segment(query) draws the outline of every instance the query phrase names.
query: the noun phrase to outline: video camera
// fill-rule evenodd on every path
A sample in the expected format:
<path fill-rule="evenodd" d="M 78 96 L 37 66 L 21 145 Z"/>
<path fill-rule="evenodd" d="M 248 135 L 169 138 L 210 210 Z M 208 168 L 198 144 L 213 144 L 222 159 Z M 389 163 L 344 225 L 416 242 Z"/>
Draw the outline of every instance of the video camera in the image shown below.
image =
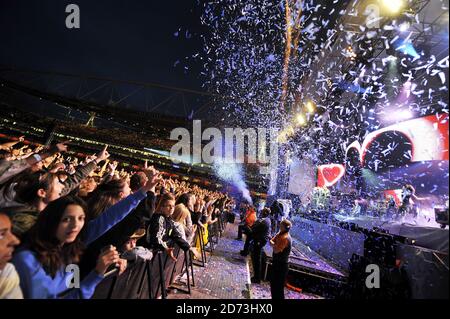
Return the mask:
<path fill-rule="evenodd" d="M 435 216 L 435 220 L 439 225 L 440 223 L 441 228 L 444 228 L 449 225 L 449 208 L 447 207 L 436 207 L 434 208 Z"/>

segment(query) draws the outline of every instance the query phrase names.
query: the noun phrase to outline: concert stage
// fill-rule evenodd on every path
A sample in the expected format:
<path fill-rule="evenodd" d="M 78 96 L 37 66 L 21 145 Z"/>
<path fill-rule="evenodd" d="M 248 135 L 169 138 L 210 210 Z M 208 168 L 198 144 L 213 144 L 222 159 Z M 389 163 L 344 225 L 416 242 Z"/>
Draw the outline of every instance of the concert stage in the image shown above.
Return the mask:
<path fill-rule="evenodd" d="M 366 216 L 352 217 L 335 214 L 334 217 L 338 220 L 344 222 L 353 223 L 364 229 L 378 229 L 386 231 L 390 234 L 404 237 L 414 241 L 414 245 L 442 252 L 448 253 L 449 245 L 449 228 L 441 229 L 439 225 L 433 220 L 427 220 L 421 216 L 415 219 L 411 218 L 406 218 L 399 221 L 389 220 L 384 220 L 377 217 Z"/>
<path fill-rule="evenodd" d="M 336 298 L 346 285 L 354 285 L 354 282 L 349 282 L 350 277 L 355 275 L 355 258 L 379 265 L 387 273 L 398 270 L 400 265 L 407 278 L 411 298 L 448 298 L 448 276 L 449 272 L 448 243 L 448 229 L 444 229 L 383 221 L 369 218 L 352 218 L 335 216 L 324 221 L 314 220 L 296 216 L 292 218 L 293 222 L 291 233 L 295 249 L 300 247 L 300 260 L 294 255 L 298 254 L 293 250 L 294 257 L 290 259 L 290 269 L 293 275 L 300 281 L 318 275 L 322 277 L 322 284 L 333 284 L 338 290 L 333 290 L 333 285 L 326 287 Z M 365 267 L 356 274 L 365 279 Z M 321 258 L 314 260 L 314 255 Z"/>
<path fill-rule="evenodd" d="M 302 289 L 302 291 L 317 294 L 329 298 L 335 298 L 346 284 L 347 280 L 347 272 L 323 257 L 319 254 L 303 243 L 293 238 L 291 254 L 289 258 L 289 270 L 288 283 L 294 286 Z M 266 266 L 264 274 L 264 278 L 268 279 L 270 276 L 270 272 L 272 261 L 272 255 L 273 251 L 271 245 L 265 247 L 266 258 Z"/>

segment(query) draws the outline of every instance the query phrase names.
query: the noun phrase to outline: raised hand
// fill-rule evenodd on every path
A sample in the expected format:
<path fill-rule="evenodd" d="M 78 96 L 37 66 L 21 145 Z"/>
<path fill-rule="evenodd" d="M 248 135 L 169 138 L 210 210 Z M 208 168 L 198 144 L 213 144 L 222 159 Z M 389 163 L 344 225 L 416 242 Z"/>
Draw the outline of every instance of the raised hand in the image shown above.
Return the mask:
<path fill-rule="evenodd" d="M 108 167 L 110 171 L 110 173 L 113 173 L 116 169 L 118 165 L 118 162 L 116 161 L 112 161 L 114 162 L 109 162 L 108 165 Z"/>
<path fill-rule="evenodd" d="M 97 156 L 94 154 L 90 155 L 85 158 L 85 163 L 87 164 L 95 160 L 96 160 Z"/>
<path fill-rule="evenodd" d="M 36 153 L 38 153 L 44 149 L 44 146 L 42 145 L 40 145 L 36 147 L 33 152 Z"/>
<path fill-rule="evenodd" d="M 55 150 L 56 152 L 54 153 L 62 152 L 66 152 L 68 148 L 69 147 L 65 144 L 67 144 L 71 141 L 65 141 L 60 143 L 59 143 L 55 145 Z"/>
<path fill-rule="evenodd" d="M 96 159 L 97 163 L 98 163 L 109 158 L 110 154 L 107 151 L 108 145 L 105 145 L 105 146 L 102 151 L 101 151 L 96 155 L 97 157 Z"/>
<path fill-rule="evenodd" d="M 143 188 L 146 192 L 150 191 L 154 191 L 154 189 L 158 183 L 159 183 L 163 180 L 162 179 L 160 172 L 156 170 L 152 167 L 148 168 L 143 170 L 143 171 L 146 175 L 148 179 L 146 183 Z"/>

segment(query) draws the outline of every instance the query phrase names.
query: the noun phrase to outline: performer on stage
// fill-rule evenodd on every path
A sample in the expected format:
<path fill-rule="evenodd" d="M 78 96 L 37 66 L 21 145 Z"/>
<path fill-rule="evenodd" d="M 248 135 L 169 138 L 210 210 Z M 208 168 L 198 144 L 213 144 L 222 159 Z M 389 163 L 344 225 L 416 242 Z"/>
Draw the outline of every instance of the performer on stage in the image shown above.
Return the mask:
<path fill-rule="evenodd" d="M 285 282 L 288 272 L 288 265 L 289 257 L 291 250 L 292 240 L 289 234 L 289 231 L 292 225 L 290 221 L 285 219 L 280 222 L 280 230 L 275 237 L 270 240 L 270 243 L 273 248 L 273 262 L 270 282 L 272 299 L 284 299 L 284 288 Z"/>
<path fill-rule="evenodd" d="M 386 213 L 387 217 L 391 218 L 395 213 L 397 210 L 397 208 L 395 200 L 393 196 L 392 195 L 388 195 L 386 201 L 387 199 L 386 207 L 387 205 Z"/>
<path fill-rule="evenodd" d="M 354 201 L 354 206 L 351 213 L 353 217 L 354 216 L 357 216 L 366 215 L 368 206 L 369 204 L 367 200 L 363 198 L 359 198 Z"/>
<path fill-rule="evenodd" d="M 414 207 L 413 208 L 414 202 L 412 201 L 413 197 L 416 200 L 425 200 L 429 198 L 421 198 L 415 195 L 415 189 L 412 185 L 408 184 L 404 184 L 402 188 L 401 199 L 401 204 L 398 210 L 398 216 L 404 216 L 407 214 L 412 212 Z M 415 214 L 414 213 L 414 217 L 416 217 L 418 211 L 414 210 Z"/>

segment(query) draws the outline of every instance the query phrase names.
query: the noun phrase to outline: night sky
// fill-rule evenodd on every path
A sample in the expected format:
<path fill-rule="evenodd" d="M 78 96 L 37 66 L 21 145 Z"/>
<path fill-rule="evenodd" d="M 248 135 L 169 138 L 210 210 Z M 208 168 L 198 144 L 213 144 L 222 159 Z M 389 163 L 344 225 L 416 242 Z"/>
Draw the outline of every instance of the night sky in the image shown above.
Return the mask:
<path fill-rule="evenodd" d="M 0 64 L 34 70 L 51 71 L 147 82 L 155 82 L 168 85 L 204 91 L 200 77 L 201 63 L 186 59 L 202 50 L 202 41 L 199 35 L 201 28 L 199 14 L 201 9 L 195 1 L 177 0 L 154 1 L 144 0 L 121 1 L 117 0 L 32 0 L 0 1 L 0 35 L 1 41 Z M 81 17 L 81 29 L 67 29 L 65 25 L 66 14 L 65 7 L 72 2 L 80 7 Z"/>

